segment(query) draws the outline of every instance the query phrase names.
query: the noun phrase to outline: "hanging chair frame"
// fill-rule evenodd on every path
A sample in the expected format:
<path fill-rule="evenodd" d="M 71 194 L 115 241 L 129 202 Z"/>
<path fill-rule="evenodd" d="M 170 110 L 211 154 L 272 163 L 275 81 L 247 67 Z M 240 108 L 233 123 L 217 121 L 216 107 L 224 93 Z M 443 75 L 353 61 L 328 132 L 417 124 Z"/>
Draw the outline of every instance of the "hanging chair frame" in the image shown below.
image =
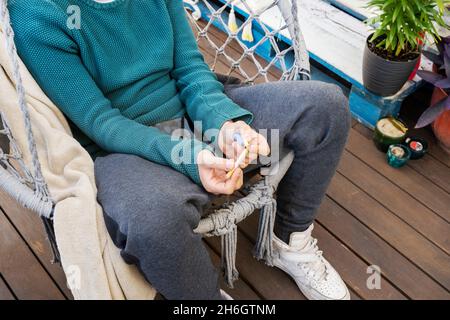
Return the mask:
<path fill-rule="evenodd" d="M 53 226 L 53 216 L 55 205 L 43 176 L 26 101 L 25 90 L 20 72 L 19 59 L 14 41 L 14 32 L 10 23 L 7 0 L 0 0 L 0 25 L 5 35 L 7 53 L 10 59 L 13 73 L 12 74 L 17 95 L 19 109 L 21 113 L 28 143 L 28 151 L 30 156 L 29 169 L 25 163 L 22 153 L 14 139 L 6 118 L 0 113 L 2 124 L 0 135 L 6 136 L 9 141 L 9 152 L 4 152 L 0 147 L 0 189 L 4 191 L 21 205 L 37 213 L 43 220 L 54 255 L 54 261 L 58 262 L 59 258 Z M 259 208 L 261 212 L 257 243 L 255 247 L 255 258 L 263 259 L 271 266 L 273 229 L 276 211 L 276 202 L 274 198 L 274 194 L 280 181 L 290 166 L 295 156 L 290 152 L 278 163 L 274 164 L 261 180 L 251 186 L 247 195 L 233 203 L 219 209 L 200 221 L 199 225 L 194 232 L 209 236 L 222 236 L 222 266 L 227 282 L 231 286 L 238 276 L 235 264 L 237 233 L 236 224 L 243 220 Z M 292 42 L 295 58 L 288 75 L 284 80 L 310 79 L 310 69 L 308 56 L 298 22 L 297 0 L 274 0 L 274 5 L 278 6 L 288 27 Z M 259 13 L 251 12 L 251 19 L 259 20 Z M 200 0 L 185 0 L 191 7 Z M 244 50 L 253 50 L 244 44 Z M 220 53 L 221 48 L 216 48 L 216 54 Z M 206 27 L 201 33 L 206 34 Z M 239 30 L 245 27 L 244 23 Z M 228 5 L 232 2 L 227 0 Z"/>

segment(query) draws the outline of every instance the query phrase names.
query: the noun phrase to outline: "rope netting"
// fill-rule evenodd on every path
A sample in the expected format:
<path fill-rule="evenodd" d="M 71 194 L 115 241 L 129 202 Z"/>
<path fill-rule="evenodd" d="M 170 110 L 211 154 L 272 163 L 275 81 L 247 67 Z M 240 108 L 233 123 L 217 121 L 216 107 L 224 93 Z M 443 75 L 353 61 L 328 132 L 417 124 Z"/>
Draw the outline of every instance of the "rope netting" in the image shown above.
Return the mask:
<path fill-rule="evenodd" d="M 19 109 L 23 117 L 25 131 L 28 142 L 28 150 L 31 159 L 29 168 L 25 163 L 22 153 L 12 134 L 5 117 L 0 113 L 2 125 L 0 131 L 0 138 L 6 146 L 0 145 L 0 174 L 1 179 L 0 184 L 14 199 L 24 206 L 36 212 L 41 216 L 47 218 L 51 217 L 53 209 L 53 205 L 47 185 L 43 177 L 31 125 L 31 121 L 26 103 L 25 92 L 20 72 L 19 59 L 14 41 L 14 32 L 11 26 L 9 14 L 7 7 L 7 0 L 0 0 L 0 26 L 6 46 L 6 50 L 11 62 L 12 68 L 12 76 L 17 93 L 17 100 Z M 2 149 L 6 148 L 9 149 L 7 153 Z M 6 141 L 10 143 L 5 143 L 5 136 Z"/>
<path fill-rule="evenodd" d="M 206 42 L 214 53 L 214 60 L 211 64 L 212 71 L 216 71 L 219 61 L 226 61 L 228 69 L 224 74 L 229 75 L 236 75 L 249 83 L 278 80 L 301 80 L 310 78 L 310 72 L 309 57 L 298 22 L 298 0 L 184 0 L 188 15 L 195 29 L 199 44 Z M 213 28 L 217 28 L 223 32 L 220 37 L 214 36 Z M 271 72 L 275 68 L 279 71 Z M 224 73 L 222 68 L 219 73 Z"/>
<path fill-rule="evenodd" d="M 12 135 L 12 133 L 4 117 L 0 111 L 0 163 L 7 172 L 21 183 L 24 184 L 33 189 L 35 189 L 33 176 L 28 168 L 24 162 L 21 151 Z"/>
<path fill-rule="evenodd" d="M 191 20 L 197 31 L 197 41 L 206 40 L 212 47 L 215 53 L 212 65 L 213 71 L 222 55 L 229 64 L 228 76 L 237 71 L 246 82 L 252 83 L 261 80 L 268 82 L 274 79 L 272 69 L 277 68 L 280 74 L 279 80 L 297 80 L 310 79 L 309 59 L 297 19 L 297 0 L 241 0 L 184 0 Z M 25 97 L 25 91 L 20 73 L 19 60 L 14 42 L 14 33 L 11 27 L 7 5 L 8 0 L 0 0 L 0 26 L 12 68 L 12 76 L 17 94 L 18 110 L 22 113 L 30 158 L 29 164 L 25 163 L 23 153 L 13 135 L 4 116 L 0 111 L 0 189 L 5 191 L 20 204 L 36 212 L 42 217 L 56 260 L 60 259 L 58 252 L 51 221 L 54 207 L 48 187 L 43 177 Z M 276 205 L 273 195 L 277 184 L 292 162 L 292 154 L 284 160 L 284 169 L 274 178 L 266 178 L 254 186 L 251 193 L 241 200 L 222 209 L 215 215 L 203 219 L 197 232 L 208 235 L 222 235 L 222 261 L 227 281 L 231 286 L 238 274 L 235 266 L 236 252 L 236 224 L 257 209 L 262 211 L 255 254 L 257 258 L 264 258 L 270 265 L 271 246 Z M 214 25 L 225 31 L 225 40 L 221 43 L 217 42 L 210 31 Z M 264 21 L 267 16 L 274 18 L 277 26 L 268 27 Z M 232 45 L 237 43 L 242 50 L 237 54 L 228 52 Z"/>

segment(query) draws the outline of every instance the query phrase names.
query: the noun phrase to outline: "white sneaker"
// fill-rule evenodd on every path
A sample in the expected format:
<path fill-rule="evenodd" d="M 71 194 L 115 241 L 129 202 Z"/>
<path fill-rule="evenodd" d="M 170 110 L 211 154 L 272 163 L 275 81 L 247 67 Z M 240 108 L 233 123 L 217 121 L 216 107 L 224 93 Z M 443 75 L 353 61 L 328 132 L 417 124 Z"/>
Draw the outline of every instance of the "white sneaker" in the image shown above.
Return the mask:
<path fill-rule="evenodd" d="M 312 224 L 306 231 L 293 233 L 290 236 L 289 246 L 277 237 L 274 238 L 273 247 L 274 258 L 273 262 L 275 266 L 279 268 L 291 276 L 295 281 L 302 293 L 310 300 L 350 300 L 350 294 L 345 284 L 337 272 L 323 256 L 317 245 L 317 239 L 314 239 L 311 235 L 313 228 Z"/>

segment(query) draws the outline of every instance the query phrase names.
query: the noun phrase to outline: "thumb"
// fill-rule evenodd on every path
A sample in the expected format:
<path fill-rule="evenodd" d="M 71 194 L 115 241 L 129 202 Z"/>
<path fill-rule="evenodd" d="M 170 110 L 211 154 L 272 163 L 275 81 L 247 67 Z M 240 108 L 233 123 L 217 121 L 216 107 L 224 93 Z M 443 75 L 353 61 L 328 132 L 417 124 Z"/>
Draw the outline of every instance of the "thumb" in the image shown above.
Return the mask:
<path fill-rule="evenodd" d="M 198 160 L 199 165 L 205 166 L 210 168 L 217 169 L 225 171 L 231 170 L 234 166 L 234 161 L 233 159 L 229 159 L 221 158 L 216 156 L 211 152 L 207 150 L 203 150 L 199 155 Z"/>

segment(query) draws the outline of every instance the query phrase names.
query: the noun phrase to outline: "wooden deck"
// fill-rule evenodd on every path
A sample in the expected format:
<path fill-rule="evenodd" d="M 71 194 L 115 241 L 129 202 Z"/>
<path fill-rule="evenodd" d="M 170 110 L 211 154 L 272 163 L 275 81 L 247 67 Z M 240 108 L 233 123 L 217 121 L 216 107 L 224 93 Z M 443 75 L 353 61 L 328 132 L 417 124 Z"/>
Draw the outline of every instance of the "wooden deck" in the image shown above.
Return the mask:
<path fill-rule="evenodd" d="M 354 121 L 342 160 L 321 207 L 314 231 L 325 256 L 337 269 L 350 289 L 353 299 L 450 299 L 450 157 L 439 148 L 429 131 L 420 132 L 428 137 L 431 144 L 429 154 L 424 159 L 410 163 L 402 169 L 393 169 L 386 164 L 384 155 L 376 150 L 370 140 L 371 132 Z M 19 208 L 4 195 L 0 193 L 0 299 L 70 299 L 71 295 L 65 284 L 65 278 L 60 266 L 50 264 L 51 255 L 39 219 L 31 213 Z M 241 276 L 234 289 L 227 291 L 236 299 L 304 299 L 293 281 L 278 269 L 268 267 L 252 258 L 251 252 L 255 239 L 258 218 L 256 214 L 239 225 L 237 265 Z M 377 265 L 382 271 L 381 289 L 369 289 L 366 283 L 369 276 L 367 267 Z M 220 248 L 219 238 L 206 239 L 212 258 L 218 265 Z M 199 43 L 207 62 L 212 62 L 214 57 L 204 43 Z M 419 93 L 406 101 L 412 106 L 420 100 Z M 219 60 L 217 72 L 226 72 L 225 64 Z M 221 42 L 221 35 L 216 29 L 211 36 Z M 237 48 L 231 45 L 230 54 L 237 54 Z M 251 62 L 245 62 L 247 67 L 251 69 Z M 276 77 L 276 69 L 271 74 Z"/>

